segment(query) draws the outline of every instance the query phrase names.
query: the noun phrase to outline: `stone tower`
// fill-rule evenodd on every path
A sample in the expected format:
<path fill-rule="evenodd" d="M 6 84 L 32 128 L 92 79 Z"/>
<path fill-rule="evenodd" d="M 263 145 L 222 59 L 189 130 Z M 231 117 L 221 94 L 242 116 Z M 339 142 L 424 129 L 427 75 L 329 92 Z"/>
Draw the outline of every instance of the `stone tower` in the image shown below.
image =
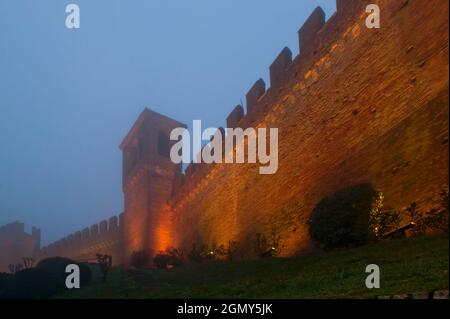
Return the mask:
<path fill-rule="evenodd" d="M 157 236 L 158 225 L 156 223 L 163 218 L 166 211 L 167 202 L 171 195 L 175 176 L 181 171 L 181 164 L 174 164 L 170 158 L 170 150 L 175 141 L 170 141 L 170 133 L 174 128 L 187 126 L 146 108 L 140 115 L 120 146 L 123 153 L 123 187 L 125 207 L 124 222 L 123 264 L 129 264 L 131 254 L 135 251 L 146 250 L 152 253 L 156 253 L 158 249 Z"/>
<path fill-rule="evenodd" d="M 8 266 L 10 264 L 23 263 L 22 257 L 34 257 L 39 251 L 40 247 L 41 233 L 40 229 L 33 227 L 31 234 L 26 232 L 24 223 L 17 221 L 6 225 L 0 226 L 0 272 L 5 272 L 9 271 Z"/>

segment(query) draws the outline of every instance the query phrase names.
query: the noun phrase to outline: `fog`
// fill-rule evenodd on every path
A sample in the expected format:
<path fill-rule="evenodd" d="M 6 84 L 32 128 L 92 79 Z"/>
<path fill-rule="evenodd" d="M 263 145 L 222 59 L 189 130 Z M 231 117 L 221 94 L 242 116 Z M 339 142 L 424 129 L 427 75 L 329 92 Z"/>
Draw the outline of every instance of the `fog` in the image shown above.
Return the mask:
<path fill-rule="evenodd" d="M 280 1 L 142 0 L 123 1 L 89 0 L 73 0 L 69 2 L 57 0 L 1 0 L 0 5 L 0 225 L 20 219 L 29 229 L 32 225 L 41 228 L 44 245 L 122 211 L 123 201 L 121 186 L 122 157 L 118 146 L 141 111 L 147 107 L 191 126 L 193 119 L 199 119 L 208 127 L 224 126 L 226 117 L 234 106 L 244 101 L 246 92 L 259 77 L 268 83 L 268 67 L 284 46 L 290 47 L 294 54 L 298 53 L 298 29 L 317 5 L 321 5 L 329 17 L 335 10 L 335 0 L 312 1 L 284 0 Z M 79 5 L 81 12 L 81 29 L 67 29 L 65 7 L 70 2 Z"/>

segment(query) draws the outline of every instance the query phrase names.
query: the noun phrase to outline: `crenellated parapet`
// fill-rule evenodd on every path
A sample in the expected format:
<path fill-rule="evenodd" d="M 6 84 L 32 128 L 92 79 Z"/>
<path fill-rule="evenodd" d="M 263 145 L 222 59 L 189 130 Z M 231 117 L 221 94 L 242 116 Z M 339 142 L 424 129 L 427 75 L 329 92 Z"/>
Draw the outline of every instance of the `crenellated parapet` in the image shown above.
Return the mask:
<path fill-rule="evenodd" d="M 322 29 L 325 24 L 325 12 L 319 7 L 317 7 L 299 30 L 298 33 L 299 38 L 300 54 L 304 56 L 312 53 L 317 46 L 317 33 Z"/>
<path fill-rule="evenodd" d="M 229 115 L 226 120 L 228 129 L 229 128 L 233 128 L 238 126 L 238 124 L 244 116 L 244 111 L 242 106 L 241 105 L 237 105 Z"/>
<path fill-rule="evenodd" d="M 269 68 L 270 72 L 270 79 L 271 89 L 279 88 L 284 82 L 286 78 L 286 73 L 290 66 L 292 62 L 292 54 L 291 50 L 286 46 L 279 54 L 270 66 Z"/>
<path fill-rule="evenodd" d="M 314 10 L 298 31 L 300 54 L 294 58 L 291 50 L 287 47 L 283 48 L 269 67 L 270 87 L 267 88 L 263 79 L 258 79 L 246 93 L 246 114 L 242 105 L 236 106 L 227 117 L 225 122 L 228 128 L 240 127 L 244 129 L 248 127 L 256 127 L 258 123 L 263 122 L 268 112 L 272 112 L 273 102 L 279 97 L 280 93 L 289 81 L 299 81 L 304 80 L 309 83 L 315 76 L 308 74 L 309 69 L 315 65 L 318 59 L 314 55 L 316 50 L 331 46 L 333 41 L 339 36 L 335 31 L 356 8 L 362 8 L 352 3 L 356 1 L 338 1 L 340 13 L 339 19 L 335 19 L 336 13 L 326 24 L 324 11 L 319 6 Z M 202 179 L 207 178 L 215 165 L 204 165 L 191 163 L 186 169 L 184 174 L 180 173 L 176 178 L 174 182 L 172 201 L 176 202 L 185 196 L 187 192 L 202 182 Z M 320 32 L 326 28 L 325 35 Z"/>
<path fill-rule="evenodd" d="M 76 259 L 94 259 L 96 253 L 106 252 L 110 251 L 111 246 L 116 251 L 123 240 L 123 213 L 118 216 L 113 216 L 108 219 L 110 220 L 102 220 L 99 224 L 94 224 L 79 231 L 73 233 L 42 248 L 37 255 L 38 259 L 41 259 L 54 256 L 64 256 Z"/>
<path fill-rule="evenodd" d="M 251 116 L 255 115 L 256 111 L 255 109 L 260 98 L 265 94 L 266 90 L 266 85 L 263 79 L 259 79 L 259 80 L 255 82 L 255 83 L 247 93 L 246 98 L 247 116 Z"/>

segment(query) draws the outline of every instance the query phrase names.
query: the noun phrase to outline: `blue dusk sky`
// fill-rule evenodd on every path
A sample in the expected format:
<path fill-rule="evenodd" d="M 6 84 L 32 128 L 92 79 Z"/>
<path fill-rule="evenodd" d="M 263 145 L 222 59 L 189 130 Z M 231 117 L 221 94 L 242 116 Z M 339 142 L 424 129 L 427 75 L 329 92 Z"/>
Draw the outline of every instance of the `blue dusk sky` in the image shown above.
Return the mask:
<path fill-rule="evenodd" d="M 225 126 L 225 119 L 234 106 L 245 100 L 245 93 L 258 78 L 263 78 L 268 85 L 268 67 L 284 46 L 288 46 L 295 55 L 299 52 L 297 31 L 316 6 L 321 6 L 329 18 L 335 10 L 335 1 L 274 0 L 0 0 L 0 225 L 18 220 L 25 222 L 28 232 L 32 224 L 42 229 L 43 245 L 123 211 L 123 197 L 121 186 L 121 153 L 118 146 L 142 110 L 147 107 L 191 126 L 194 119 L 201 119 L 204 126 L 214 127 Z M 65 7 L 71 3 L 79 5 L 81 12 L 81 29 L 67 29 Z"/>

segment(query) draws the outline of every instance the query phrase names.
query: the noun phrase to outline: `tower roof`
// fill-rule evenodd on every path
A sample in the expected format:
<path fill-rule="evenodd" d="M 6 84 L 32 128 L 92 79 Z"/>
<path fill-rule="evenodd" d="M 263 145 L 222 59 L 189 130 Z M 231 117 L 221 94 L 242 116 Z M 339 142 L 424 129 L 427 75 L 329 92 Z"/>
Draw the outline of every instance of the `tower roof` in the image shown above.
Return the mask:
<path fill-rule="evenodd" d="M 185 124 L 179 122 L 171 118 L 154 111 L 146 107 L 141 113 L 121 143 L 119 147 L 122 151 L 126 147 L 137 133 L 146 120 L 150 118 L 156 118 L 170 123 L 175 127 L 181 127 L 188 128 Z"/>

